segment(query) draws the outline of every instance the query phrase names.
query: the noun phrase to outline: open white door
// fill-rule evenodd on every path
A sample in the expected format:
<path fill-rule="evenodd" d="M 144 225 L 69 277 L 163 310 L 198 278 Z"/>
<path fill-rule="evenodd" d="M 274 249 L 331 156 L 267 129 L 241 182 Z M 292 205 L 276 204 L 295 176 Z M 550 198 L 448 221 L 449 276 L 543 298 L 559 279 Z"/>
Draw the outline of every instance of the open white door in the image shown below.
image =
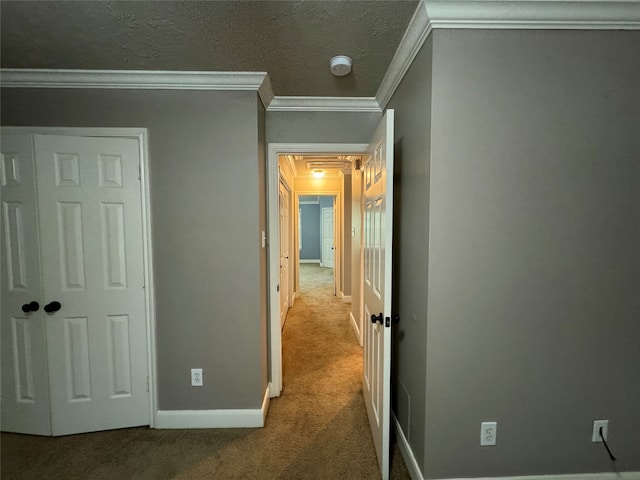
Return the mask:
<path fill-rule="evenodd" d="M 2 272 L 0 297 L 2 301 L 1 314 L 1 339 L 2 385 L 1 426 L 3 431 L 42 435 L 51 435 L 50 409 L 47 361 L 45 315 L 42 309 L 42 289 L 39 254 L 36 183 L 32 137 L 28 135 L 8 135 L 2 134 L 2 164 L 0 170 L 2 189 L 1 257 L 0 262 Z"/>
<path fill-rule="evenodd" d="M 364 285 L 364 353 L 363 394 L 382 479 L 387 480 L 389 476 L 390 419 L 391 311 L 392 246 L 393 208 L 393 144 L 394 110 L 387 110 L 370 143 L 364 167 Z"/>

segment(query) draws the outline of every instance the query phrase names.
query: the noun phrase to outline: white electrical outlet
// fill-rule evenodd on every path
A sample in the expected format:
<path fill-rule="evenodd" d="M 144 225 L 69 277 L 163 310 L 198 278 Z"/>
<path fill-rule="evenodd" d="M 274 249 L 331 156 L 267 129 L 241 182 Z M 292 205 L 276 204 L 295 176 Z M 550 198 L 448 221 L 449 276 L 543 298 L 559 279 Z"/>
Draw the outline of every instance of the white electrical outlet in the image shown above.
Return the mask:
<path fill-rule="evenodd" d="M 607 440 L 608 424 L 608 420 L 594 420 L 593 425 L 592 442 L 602 442 L 599 431 L 602 426 L 602 435 L 606 441 Z"/>
<path fill-rule="evenodd" d="M 203 386 L 203 372 L 202 368 L 193 368 L 195 369 L 191 369 L 191 386 Z"/>
<path fill-rule="evenodd" d="M 497 431 L 497 422 L 481 422 L 481 429 L 480 446 L 492 446 L 496 445 Z"/>

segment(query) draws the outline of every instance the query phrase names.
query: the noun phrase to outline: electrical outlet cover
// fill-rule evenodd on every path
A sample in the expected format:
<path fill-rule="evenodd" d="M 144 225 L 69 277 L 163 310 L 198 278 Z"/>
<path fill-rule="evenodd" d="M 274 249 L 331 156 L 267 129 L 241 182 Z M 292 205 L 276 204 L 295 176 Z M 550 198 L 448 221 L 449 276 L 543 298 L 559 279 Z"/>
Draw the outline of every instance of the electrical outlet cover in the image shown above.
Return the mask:
<path fill-rule="evenodd" d="M 497 433 L 497 422 L 481 422 L 481 431 L 480 446 L 492 446 L 496 445 Z"/>
<path fill-rule="evenodd" d="M 201 368 L 193 368 L 195 369 L 191 369 L 191 386 L 203 386 L 203 372 Z"/>
<path fill-rule="evenodd" d="M 600 427 L 602 427 L 602 434 L 605 440 L 607 440 L 608 426 L 608 420 L 594 420 L 593 425 L 592 438 L 592 442 L 602 442 L 599 431 Z"/>

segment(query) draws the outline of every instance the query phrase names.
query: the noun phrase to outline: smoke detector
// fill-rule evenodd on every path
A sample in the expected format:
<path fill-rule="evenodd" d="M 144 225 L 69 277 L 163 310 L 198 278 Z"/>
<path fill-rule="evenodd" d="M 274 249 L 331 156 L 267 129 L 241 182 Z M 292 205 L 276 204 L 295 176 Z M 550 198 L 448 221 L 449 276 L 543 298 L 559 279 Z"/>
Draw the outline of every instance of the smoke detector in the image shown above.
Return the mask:
<path fill-rule="evenodd" d="M 345 55 L 337 55 L 330 59 L 330 65 L 331 73 L 336 76 L 344 76 L 350 73 L 352 65 L 352 59 Z"/>

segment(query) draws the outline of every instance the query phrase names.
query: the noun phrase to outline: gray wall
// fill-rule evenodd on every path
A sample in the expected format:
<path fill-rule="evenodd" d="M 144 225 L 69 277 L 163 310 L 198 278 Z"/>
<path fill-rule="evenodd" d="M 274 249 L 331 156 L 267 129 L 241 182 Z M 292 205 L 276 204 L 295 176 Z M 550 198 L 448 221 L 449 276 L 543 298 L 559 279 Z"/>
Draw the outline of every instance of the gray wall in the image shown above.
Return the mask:
<path fill-rule="evenodd" d="M 266 134 L 268 143 L 367 143 L 371 140 L 371 136 L 382 116 L 381 113 L 340 112 L 267 112 L 267 127 Z"/>
<path fill-rule="evenodd" d="M 640 127 L 640 32 L 524 31 L 436 31 L 433 35 L 433 59 L 429 269 L 427 339 L 425 475 L 429 478 L 640 470 Z M 591 443 L 592 420 L 609 419 L 609 443 L 618 460 L 614 466 L 601 443 Z M 479 447 L 480 422 L 484 420 L 498 420 L 497 447 Z"/>
<path fill-rule="evenodd" d="M 320 204 L 301 204 L 300 207 L 302 213 L 301 220 L 301 226 L 302 248 L 300 252 L 300 260 L 321 260 L 320 217 Z"/>
<path fill-rule="evenodd" d="M 259 256 L 260 268 L 260 315 L 259 319 L 260 331 L 260 353 L 261 377 L 260 392 L 264 393 L 269 383 L 270 360 L 269 356 L 268 319 L 268 266 L 267 249 L 261 247 Z M 267 199 L 267 177 L 266 172 L 267 162 L 266 129 L 266 111 L 260 99 L 256 96 L 257 107 L 258 163 L 258 186 L 260 245 L 262 241 L 262 232 L 267 232 L 267 216 L 268 212 Z"/>
<path fill-rule="evenodd" d="M 256 107 L 256 92 L 185 92 L 173 91 L 2 89 L 2 124 L 15 126 L 144 127 L 149 129 L 149 145 L 152 227 L 155 274 L 159 408 L 164 410 L 181 409 L 260 408 L 266 384 L 266 256 L 260 245 L 260 230 L 265 229 L 264 194 L 264 112 Z M 189 370 L 193 367 L 204 368 L 204 388 L 191 388 Z"/>
<path fill-rule="evenodd" d="M 389 107 L 395 109 L 394 182 L 394 253 L 393 310 L 401 316 L 400 322 L 393 332 L 393 352 L 392 399 L 393 409 L 421 468 L 424 469 L 425 421 L 426 345 L 429 244 L 430 133 L 431 111 L 431 83 L 432 37 L 429 37 L 411 66 L 391 100 Z"/>

